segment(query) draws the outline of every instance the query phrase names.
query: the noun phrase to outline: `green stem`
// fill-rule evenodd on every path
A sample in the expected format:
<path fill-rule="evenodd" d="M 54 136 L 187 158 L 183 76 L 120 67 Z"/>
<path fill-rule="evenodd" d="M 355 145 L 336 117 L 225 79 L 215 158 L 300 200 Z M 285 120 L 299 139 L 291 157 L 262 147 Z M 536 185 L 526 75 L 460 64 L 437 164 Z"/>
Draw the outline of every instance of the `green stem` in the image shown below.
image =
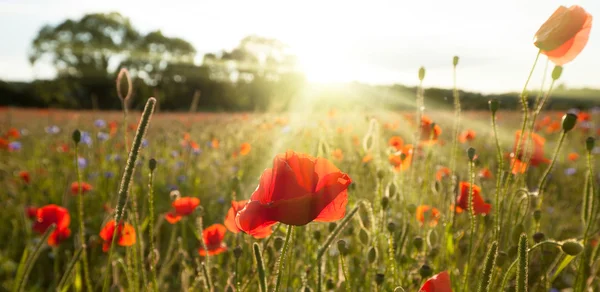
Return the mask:
<path fill-rule="evenodd" d="M 469 172 L 470 182 L 468 200 L 468 207 L 470 219 L 470 234 L 469 247 L 467 257 L 467 262 L 464 273 L 463 284 L 463 291 L 467 291 L 467 285 L 469 272 L 471 265 L 472 252 L 475 234 L 476 221 L 476 217 L 474 212 L 473 201 L 473 191 L 474 179 L 475 177 L 473 167 L 474 169 L 474 162 L 469 160 Z"/>
<path fill-rule="evenodd" d="M 495 142 L 496 147 L 497 155 L 498 170 L 496 174 L 496 180 L 495 203 L 495 214 L 494 218 L 495 228 L 494 227 L 495 237 L 496 241 L 499 242 L 500 233 L 501 225 L 500 225 L 502 213 L 500 209 L 500 199 L 501 187 L 502 175 L 504 168 L 504 164 L 503 160 L 501 147 L 499 141 L 497 129 L 496 118 L 496 113 L 492 111 L 492 124 Z"/>
<path fill-rule="evenodd" d="M 78 188 L 78 204 L 79 226 L 79 238 L 82 249 L 83 249 L 81 258 L 83 267 L 85 283 L 87 289 L 92 290 L 93 288 L 90 277 L 88 261 L 87 254 L 85 237 L 84 214 L 84 200 L 82 182 L 81 176 L 81 172 L 78 161 L 79 153 L 79 143 L 75 143 L 75 163 L 77 176 Z"/>
<path fill-rule="evenodd" d="M 266 274 L 265 271 L 264 263 L 260 249 L 259 245 L 255 242 L 253 245 L 253 249 L 255 258 L 257 263 L 257 267 L 259 278 L 259 283 L 261 292 L 267 292 Z M 280 261 L 280 268 L 282 265 Z"/>
<path fill-rule="evenodd" d="M 157 100 L 153 98 L 149 98 L 142 114 L 142 117 L 138 125 L 138 129 L 131 148 L 117 196 L 118 200 L 115 212 L 115 224 L 119 225 L 124 213 L 133 174 L 138 156 L 140 151 L 142 140 L 148 127 Z M 117 230 L 120 228 L 115 228 L 114 231 L 107 261 L 107 267 L 102 291 L 104 292 L 108 290 L 109 278 L 112 256 L 117 235 Z"/>
<path fill-rule="evenodd" d="M 156 267 L 157 263 L 155 245 L 155 234 L 154 230 L 155 226 L 154 217 L 154 190 L 153 186 L 154 182 L 154 169 L 151 169 L 149 176 L 149 181 L 148 185 L 149 189 L 149 194 L 148 198 L 149 202 L 149 213 L 150 211 L 149 225 L 148 230 L 149 228 L 150 262 L 150 267 L 152 286 L 152 291 L 158 291 L 158 287 L 156 271 Z"/>
<path fill-rule="evenodd" d="M 550 164 L 544 173 L 540 181 L 538 186 L 539 206 L 543 205 L 542 204 L 544 189 L 549 175 L 552 170 L 555 163 L 559 154 L 560 150 L 566 136 L 566 132 L 562 130 L 559 140 L 558 144 L 554 152 L 553 157 Z"/>
<path fill-rule="evenodd" d="M 66 285 L 67 281 L 70 277 L 73 270 L 77 262 L 78 262 L 83 250 L 83 247 L 80 247 L 75 253 L 72 258 L 68 265 L 57 286 L 56 291 L 62 291 L 64 286 Z"/>
<path fill-rule="evenodd" d="M 283 272 L 283 268 L 285 257 L 287 250 L 293 227 L 292 225 L 288 225 L 286 236 L 284 243 L 278 262 L 278 272 L 276 278 L 276 282 L 275 286 L 274 291 L 275 292 L 279 291 L 280 284 Z"/>
<path fill-rule="evenodd" d="M 29 256 L 22 269 L 20 266 L 18 270 L 23 272 L 21 273 L 18 272 L 15 281 L 15 285 L 13 289 L 14 292 L 19 292 L 23 291 L 28 279 L 30 273 L 41 252 L 42 247 L 47 241 L 49 237 L 56 228 L 56 224 L 52 224 L 46 231 L 40 240 L 36 245 L 31 256 Z"/>

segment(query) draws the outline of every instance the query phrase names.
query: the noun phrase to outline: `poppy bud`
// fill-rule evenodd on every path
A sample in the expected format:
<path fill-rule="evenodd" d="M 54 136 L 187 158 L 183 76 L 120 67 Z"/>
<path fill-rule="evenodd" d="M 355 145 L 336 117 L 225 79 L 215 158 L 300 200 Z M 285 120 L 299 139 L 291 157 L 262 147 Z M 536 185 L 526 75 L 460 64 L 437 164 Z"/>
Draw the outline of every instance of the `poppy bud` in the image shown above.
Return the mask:
<path fill-rule="evenodd" d="M 476 151 L 473 147 L 469 147 L 467 151 L 468 157 L 470 161 L 473 161 L 475 157 Z"/>
<path fill-rule="evenodd" d="M 395 229 L 396 229 L 396 225 L 395 223 L 390 221 L 387 225 L 387 229 L 390 233 L 394 233 Z"/>
<path fill-rule="evenodd" d="M 541 218 L 541 210 L 537 209 L 533 211 L 533 217 L 537 224 Z"/>
<path fill-rule="evenodd" d="M 419 270 L 419 273 L 422 278 L 426 278 L 430 277 L 433 273 L 433 271 L 431 267 L 427 265 L 422 265 Z"/>
<path fill-rule="evenodd" d="M 576 115 L 571 113 L 568 113 L 564 115 L 562 119 L 562 126 L 563 130 L 565 133 L 573 129 L 576 124 L 577 120 L 577 116 Z"/>
<path fill-rule="evenodd" d="M 313 237 L 316 241 L 320 241 L 321 237 L 321 232 L 319 230 L 315 230 L 313 233 Z"/>
<path fill-rule="evenodd" d="M 329 232 L 333 232 L 337 226 L 338 225 L 334 222 L 330 222 L 328 225 L 328 230 Z"/>
<path fill-rule="evenodd" d="M 457 66 L 459 62 L 459 58 L 458 56 L 454 56 L 453 59 L 453 66 L 455 67 Z"/>
<path fill-rule="evenodd" d="M 383 210 L 387 210 L 389 205 L 389 198 L 387 196 L 383 196 L 381 200 L 381 205 Z"/>
<path fill-rule="evenodd" d="M 385 275 L 382 273 L 377 273 L 375 277 L 375 281 L 377 285 L 379 285 L 383 284 L 383 283 L 385 279 Z"/>
<path fill-rule="evenodd" d="M 76 143 L 74 144 L 78 144 L 81 140 L 81 132 L 77 129 L 73 131 L 72 136 L 72 140 Z"/>
<path fill-rule="evenodd" d="M 405 153 L 401 153 L 400 156 L 401 161 L 404 161 L 406 159 L 407 155 Z"/>
<path fill-rule="evenodd" d="M 535 243 L 538 243 L 544 240 L 545 238 L 545 234 L 541 232 L 538 232 L 533 235 L 533 239 Z"/>
<path fill-rule="evenodd" d="M 424 67 L 420 67 L 418 75 L 419 75 L 419 80 L 422 81 L 423 81 L 425 76 L 425 72 L 426 72 Z"/>
<path fill-rule="evenodd" d="M 242 250 L 241 246 L 236 246 L 233 251 L 233 254 L 236 259 L 239 259 L 240 258 L 242 254 Z"/>
<path fill-rule="evenodd" d="M 583 251 L 583 246 L 582 244 L 578 242 L 573 240 L 562 242 L 561 249 L 564 253 L 568 255 L 575 256 L 579 254 Z"/>
<path fill-rule="evenodd" d="M 499 268 L 500 267 L 505 263 L 508 258 L 508 254 L 507 253 L 503 251 L 499 251 L 496 258 L 496 264 Z"/>
<path fill-rule="evenodd" d="M 558 80 L 561 76 L 563 69 L 563 67 L 561 66 L 555 66 L 552 72 L 552 79 L 554 80 Z"/>
<path fill-rule="evenodd" d="M 393 183 L 391 183 L 388 188 L 388 195 L 391 199 L 392 198 L 395 196 L 396 192 L 396 185 Z"/>
<path fill-rule="evenodd" d="M 497 99 L 492 99 L 488 101 L 489 105 L 489 108 L 493 115 L 494 114 L 497 112 L 497 111 L 499 107 L 499 103 Z"/>
<path fill-rule="evenodd" d="M 149 161 L 149 165 L 150 171 L 154 171 L 156 167 L 157 163 L 157 161 L 153 158 L 152 157 Z"/>
<path fill-rule="evenodd" d="M 378 169 L 377 174 L 378 179 L 383 179 L 385 176 L 385 172 L 383 170 L 379 170 Z"/>
<path fill-rule="evenodd" d="M 333 290 L 335 288 L 335 284 L 333 280 L 334 279 L 329 278 L 328 280 L 327 278 L 326 285 L 326 289 L 329 290 Z"/>
<path fill-rule="evenodd" d="M 429 257 L 427 258 L 434 259 L 438 255 L 440 251 L 439 247 L 433 247 L 429 252 L 427 256 Z"/>
<path fill-rule="evenodd" d="M 413 238 L 412 242 L 414 247 L 418 250 L 421 250 L 423 246 L 424 241 L 422 237 L 416 236 L 418 237 Z"/>
<path fill-rule="evenodd" d="M 595 143 L 595 139 L 592 137 L 588 137 L 586 140 L 586 148 L 588 152 L 590 152 L 594 149 Z"/>
<path fill-rule="evenodd" d="M 337 247 L 341 255 L 347 255 L 349 251 L 347 244 L 345 240 L 338 240 L 337 243 Z"/>
<path fill-rule="evenodd" d="M 359 238 L 362 244 L 367 245 L 369 242 L 369 235 L 365 229 L 363 228 L 362 227 L 359 233 Z"/>
<path fill-rule="evenodd" d="M 378 254 L 377 253 L 377 249 L 375 247 L 371 246 L 368 251 L 368 260 L 369 264 L 373 264 L 377 259 Z"/>
<path fill-rule="evenodd" d="M 284 239 L 282 237 L 278 236 L 274 238 L 274 247 L 278 252 L 282 248 L 284 243 Z"/>
<path fill-rule="evenodd" d="M 519 242 L 520 235 L 525 232 L 525 228 L 524 228 L 523 224 L 519 224 L 515 226 L 512 233 L 512 239 L 515 244 Z"/>
<path fill-rule="evenodd" d="M 408 204 L 406 207 L 408 212 L 411 213 L 415 213 L 415 212 L 417 208 L 415 204 Z"/>

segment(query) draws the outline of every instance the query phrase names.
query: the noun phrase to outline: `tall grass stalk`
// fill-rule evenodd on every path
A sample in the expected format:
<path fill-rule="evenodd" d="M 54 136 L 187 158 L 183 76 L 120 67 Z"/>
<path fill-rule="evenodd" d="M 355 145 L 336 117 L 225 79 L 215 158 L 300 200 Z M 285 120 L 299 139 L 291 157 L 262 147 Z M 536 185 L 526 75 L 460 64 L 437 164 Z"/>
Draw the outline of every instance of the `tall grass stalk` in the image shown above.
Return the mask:
<path fill-rule="evenodd" d="M 82 183 L 82 177 L 81 172 L 78 161 L 79 155 L 79 150 L 80 134 L 79 130 L 75 130 L 73 134 L 73 139 L 75 143 L 75 163 L 77 179 L 78 187 L 78 206 L 79 228 L 79 237 L 80 245 L 82 249 L 82 254 L 81 256 L 84 274 L 85 285 L 89 290 L 93 290 L 93 287 L 91 281 L 87 253 L 87 247 L 85 238 L 84 209 L 84 199 Z"/>

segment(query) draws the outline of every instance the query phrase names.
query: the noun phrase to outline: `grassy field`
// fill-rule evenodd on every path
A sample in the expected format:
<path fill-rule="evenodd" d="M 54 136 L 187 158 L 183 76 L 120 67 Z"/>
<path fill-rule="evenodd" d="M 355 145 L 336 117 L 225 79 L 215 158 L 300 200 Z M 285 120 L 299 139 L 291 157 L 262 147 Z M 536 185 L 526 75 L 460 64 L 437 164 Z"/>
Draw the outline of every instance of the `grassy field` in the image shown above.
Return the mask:
<path fill-rule="evenodd" d="M 129 151 L 133 147 L 141 113 L 130 113 L 125 122 L 122 112 L 5 109 L 1 110 L 0 177 L 0 223 L 0 290 L 51 291 L 101 291 L 105 278 L 112 291 L 258 291 L 263 284 L 270 291 L 416 291 L 432 276 L 445 271 L 449 275 L 454 291 L 476 291 L 482 283 L 489 283 L 489 291 L 523 289 L 522 283 L 532 291 L 567 288 L 584 284 L 594 290 L 600 289 L 597 269 L 598 209 L 598 164 L 593 159 L 600 151 L 585 139 L 597 136 L 598 112 L 579 112 L 576 127 L 567 133 L 559 151 L 554 153 L 563 132 L 562 112 L 541 113 L 535 125 L 536 136 L 519 159 L 530 162 L 525 172 L 509 171 L 517 132 L 521 127 L 521 112 L 496 112 L 497 136 L 494 132 L 491 112 L 463 112 L 454 155 L 453 151 L 455 112 L 428 112 L 418 128 L 414 112 L 351 112 L 332 108 L 320 112 L 280 114 L 154 114 L 132 170 L 130 188 L 121 186 Z M 232 202 L 249 199 L 259 184 L 260 175 L 286 150 L 325 158 L 350 178 L 344 219 L 313 222 L 289 228 L 283 223 L 273 225 L 265 238 L 258 239 L 239 231 L 226 218 Z M 125 201 L 123 233 L 110 245 L 113 229 L 105 229 Z M 73 131 L 80 130 L 79 144 L 74 142 Z M 473 147 L 477 157 L 469 158 L 468 148 Z M 469 182 L 474 182 L 471 207 Z M 89 184 L 79 190 L 77 182 Z M 157 162 L 152 173 L 150 161 Z M 57 223 L 54 231 L 48 221 Z M 555 166 L 545 175 L 553 161 Z"/>

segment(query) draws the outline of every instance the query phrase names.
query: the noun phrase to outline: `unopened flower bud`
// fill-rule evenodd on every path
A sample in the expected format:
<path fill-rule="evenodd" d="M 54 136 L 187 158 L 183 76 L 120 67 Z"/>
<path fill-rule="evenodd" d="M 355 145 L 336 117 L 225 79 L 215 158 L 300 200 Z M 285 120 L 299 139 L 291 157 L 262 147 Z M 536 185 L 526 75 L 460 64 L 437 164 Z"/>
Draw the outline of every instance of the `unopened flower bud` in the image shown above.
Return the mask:
<path fill-rule="evenodd" d="M 426 278 L 430 277 L 433 273 L 433 271 L 431 267 L 427 265 L 422 265 L 419 270 L 419 273 L 422 278 Z"/>
<path fill-rule="evenodd" d="M 375 247 L 371 246 L 368 251 L 368 261 L 371 265 L 372 264 L 377 260 L 378 253 L 377 255 L 377 249 Z"/>
<path fill-rule="evenodd" d="M 423 246 L 424 241 L 422 237 L 416 236 L 418 237 L 413 238 L 412 242 L 414 247 L 418 250 L 421 250 Z"/>
<path fill-rule="evenodd" d="M 369 235 L 367 231 L 363 228 L 362 227 L 359 233 L 359 238 L 362 244 L 367 245 L 369 242 Z"/>
<path fill-rule="evenodd" d="M 315 230 L 313 233 L 313 237 L 317 242 L 321 240 L 321 232 L 319 230 Z"/>
<path fill-rule="evenodd" d="M 493 115 L 494 114 L 497 112 L 497 111 L 499 107 L 499 103 L 497 99 L 492 99 L 488 101 L 489 105 L 489 108 Z"/>
<path fill-rule="evenodd" d="M 333 280 L 334 279 L 328 278 L 326 282 L 326 289 L 329 290 L 333 290 L 335 288 L 335 284 Z"/>
<path fill-rule="evenodd" d="M 575 256 L 579 254 L 583 251 L 583 246 L 582 244 L 578 242 L 573 240 L 562 242 L 561 249 L 564 253 L 568 255 Z"/>
<path fill-rule="evenodd" d="M 241 246 L 236 246 L 233 251 L 233 254 L 235 258 L 240 258 L 242 254 L 242 250 Z"/>
<path fill-rule="evenodd" d="M 337 243 L 337 247 L 341 255 L 347 255 L 349 251 L 347 244 L 345 240 L 338 240 Z"/>
<path fill-rule="evenodd" d="M 545 238 L 545 234 L 541 232 L 538 232 L 533 234 L 533 239 L 535 243 L 537 243 L 542 242 Z"/>
<path fill-rule="evenodd" d="M 390 233 L 394 233 L 394 232 L 396 229 L 396 225 L 395 223 L 390 221 L 387 225 L 387 229 Z"/>
<path fill-rule="evenodd" d="M 383 283 L 385 279 L 385 277 L 383 273 L 377 273 L 375 276 L 375 281 L 378 286 L 383 284 Z"/>
<path fill-rule="evenodd" d="M 381 205 L 383 210 L 387 210 L 389 205 L 389 198 L 387 196 L 383 196 L 381 200 Z"/>
<path fill-rule="evenodd" d="M 151 171 L 154 171 L 156 168 L 157 163 L 156 159 L 152 158 L 149 161 L 149 167 Z"/>
<path fill-rule="evenodd" d="M 328 225 L 328 230 L 329 232 L 333 232 L 337 226 L 337 223 L 334 222 L 330 222 Z"/>
<path fill-rule="evenodd" d="M 536 223 L 540 221 L 542 213 L 541 210 L 537 209 L 533 211 L 533 217 Z"/>
<path fill-rule="evenodd" d="M 282 248 L 284 244 L 284 239 L 280 236 L 276 236 L 274 240 L 274 247 L 278 252 Z"/>
<path fill-rule="evenodd" d="M 475 157 L 476 151 L 473 147 L 469 147 L 467 151 L 468 157 L 470 161 L 473 161 Z"/>
<path fill-rule="evenodd" d="M 420 67 L 418 75 L 419 76 L 419 80 L 422 81 L 424 80 L 425 76 L 425 72 L 426 72 L 424 67 Z"/>
<path fill-rule="evenodd" d="M 78 144 L 81 140 L 81 132 L 77 129 L 73 131 L 72 136 L 72 140 L 76 143 L 74 144 Z"/>
<path fill-rule="evenodd" d="M 586 148 L 588 152 L 590 152 L 594 149 L 595 143 L 595 139 L 592 137 L 588 137 L 586 140 Z"/>
<path fill-rule="evenodd" d="M 457 66 L 459 62 L 459 58 L 458 56 L 454 56 L 453 59 L 453 66 L 455 67 Z"/>

